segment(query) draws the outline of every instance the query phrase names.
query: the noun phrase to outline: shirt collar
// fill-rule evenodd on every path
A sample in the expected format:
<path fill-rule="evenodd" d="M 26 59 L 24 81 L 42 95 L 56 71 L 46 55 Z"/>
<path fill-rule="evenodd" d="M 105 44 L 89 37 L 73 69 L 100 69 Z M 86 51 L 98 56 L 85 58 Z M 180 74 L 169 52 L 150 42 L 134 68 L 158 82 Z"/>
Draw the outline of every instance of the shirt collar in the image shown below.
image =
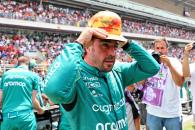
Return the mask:
<path fill-rule="evenodd" d="M 28 66 L 26 65 L 20 65 L 15 68 L 18 68 L 24 69 L 28 70 Z"/>
<path fill-rule="evenodd" d="M 99 71 L 99 69 L 95 67 L 91 66 L 88 64 L 83 60 L 82 59 L 81 64 L 84 68 L 88 70 L 88 72 L 89 72 L 99 77 L 103 77 L 109 72 L 103 72 Z"/>

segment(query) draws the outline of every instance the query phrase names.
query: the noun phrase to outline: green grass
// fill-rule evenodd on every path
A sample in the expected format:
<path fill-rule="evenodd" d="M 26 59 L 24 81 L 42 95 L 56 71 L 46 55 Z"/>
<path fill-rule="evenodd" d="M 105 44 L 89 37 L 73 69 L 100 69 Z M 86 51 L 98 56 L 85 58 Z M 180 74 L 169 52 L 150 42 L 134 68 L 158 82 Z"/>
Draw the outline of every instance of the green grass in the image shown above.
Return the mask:
<path fill-rule="evenodd" d="M 195 130 L 195 129 L 192 128 L 193 122 L 194 121 L 190 120 L 186 122 L 183 124 L 183 130 Z"/>

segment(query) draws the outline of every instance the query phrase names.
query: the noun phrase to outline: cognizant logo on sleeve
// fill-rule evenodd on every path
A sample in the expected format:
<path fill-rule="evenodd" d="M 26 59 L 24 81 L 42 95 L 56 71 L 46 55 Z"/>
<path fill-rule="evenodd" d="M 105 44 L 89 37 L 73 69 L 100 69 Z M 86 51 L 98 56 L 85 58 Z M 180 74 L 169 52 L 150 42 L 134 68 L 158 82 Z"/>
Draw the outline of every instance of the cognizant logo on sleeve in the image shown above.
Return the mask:
<path fill-rule="evenodd" d="M 46 85 L 50 79 L 57 70 L 61 65 L 61 63 L 59 62 L 55 62 L 51 68 L 49 69 L 49 73 L 47 75 L 45 79 L 45 82 L 43 83 L 43 87 L 46 87 Z"/>

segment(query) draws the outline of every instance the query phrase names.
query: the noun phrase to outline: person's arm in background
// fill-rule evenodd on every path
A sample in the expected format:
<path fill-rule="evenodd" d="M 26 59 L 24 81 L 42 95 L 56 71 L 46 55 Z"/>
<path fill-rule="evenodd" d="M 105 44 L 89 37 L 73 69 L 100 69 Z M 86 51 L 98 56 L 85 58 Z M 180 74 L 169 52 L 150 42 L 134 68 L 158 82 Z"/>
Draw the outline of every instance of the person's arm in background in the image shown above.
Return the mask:
<path fill-rule="evenodd" d="M 44 103 L 44 106 L 47 106 L 49 104 L 51 106 L 55 105 L 54 104 L 46 95 L 47 94 L 42 93 L 41 95 Z"/>
<path fill-rule="evenodd" d="M 41 107 L 45 106 L 43 100 L 41 88 L 42 86 L 42 81 L 40 77 L 41 76 L 37 76 L 39 77 L 38 83 L 39 81 L 38 85 L 39 83 L 37 91 L 37 98 L 41 106 Z"/>
<path fill-rule="evenodd" d="M 136 130 L 140 130 L 140 115 L 137 115 L 135 118 L 132 119 L 134 120 L 134 125 L 135 125 L 135 128 Z M 131 93 L 135 91 L 136 88 L 134 84 L 127 87 L 126 89 L 127 89 L 126 91 L 130 91 Z M 135 113 L 135 110 L 138 111 L 137 109 L 132 109 L 136 107 L 132 107 L 132 104 L 129 103 L 131 106 L 132 107 L 131 111 L 132 111 L 132 114 Z M 127 96 L 126 96 L 127 99 Z M 132 95 L 133 96 L 133 95 Z M 134 97 L 133 97 L 134 98 Z M 134 102 L 135 103 L 135 102 Z M 138 113 L 138 112 L 137 112 Z"/>
<path fill-rule="evenodd" d="M 171 64 L 170 59 L 169 60 L 168 56 L 164 55 L 161 55 L 160 58 L 162 63 L 164 63 L 169 69 L 171 73 L 172 77 L 172 78 L 177 86 L 181 87 L 182 86 L 184 82 L 184 78 L 182 74 L 177 70 L 179 68 L 177 68 Z M 176 64 L 179 66 L 182 64 L 179 62 Z"/>
<path fill-rule="evenodd" d="M 190 72 L 189 61 L 190 50 L 192 49 L 192 43 L 190 43 L 186 45 L 184 49 L 183 59 L 182 66 L 183 76 L 186 78 L 191 76 Z"/>
<path fill-rule="evenodd" d="M 130 127 L 135 126 L 135 128 L 136 130 L 140 130 L 140 115 L 138 106 L 134 98 L 131 93 L 133 91 L 132 89 L 134 85 L 130 85 L 132 86 L 127 86 L 129 87 L 125 88 L 126 89 L 124 95 L 125 93 L 126 104 L 126 108 L 128 123 Z M 132 124 L 133 122 L 134 124 L 134 125 Z"/>
<path fill-rule="evenodd" d="M 2 109 L 2 105 L 3 91 L 3 81 L 5 73 L 4 73 L 1 78 L 0 83 L 0 109 Z"/>
<path fill-rule="evenodd" d="M 32 97 L 33 103 L 33 107 L 37 112 L 39 114 L 43 114 L 45 110 L 41 107 L 39 102 L 36 97 L 37 91 L 35 90 L 33 90 Z"/>
<path fill-rule="evenodd" d="M 149 54 L 147 50 L 145 50 L 142 46 L 138 45 L 135 41 L 130 41 L 130 42 L 123 46 L 124 51 L 128 53 L 131 57 L 133 57 L 136 61 L 129 63 L 125 63 L 121 65 L 120 66 L 122 74 L 122 76 L 124 80 L 124 86 L 128 86 L 132 84 L 150 77 L 154 75 L 159 71 L 160 67 L 156 60 Z"/>
<path fill-rule="evenodd" d="M 3 93 L 2 89 L 0 89 L 0 108 L 2 108 L 2 97 Z"/>
<path fill-rule="evenodd" d="M 140 130 L 140 116 L 135 119 L 134 120 L 135 128 L 136 130 Z"/>
<path fill-rule="evenodd" d="M 37 89 L 40 89 L 40 85 L 39 82 L 40 82 L 38 74 L 37 74 L 33 72 L 32 72 L 31 76 L 33 76 L 31 78 L 33 79 L 32 86 L 33 91 L 32 92 L 32 97 L 33 107 L 37 112 L 39 114 L 43 114 L 45 110 L 44 109 L 40 104 L 39 100 L 37 98 L 37 91 L 40 91 Z"/>

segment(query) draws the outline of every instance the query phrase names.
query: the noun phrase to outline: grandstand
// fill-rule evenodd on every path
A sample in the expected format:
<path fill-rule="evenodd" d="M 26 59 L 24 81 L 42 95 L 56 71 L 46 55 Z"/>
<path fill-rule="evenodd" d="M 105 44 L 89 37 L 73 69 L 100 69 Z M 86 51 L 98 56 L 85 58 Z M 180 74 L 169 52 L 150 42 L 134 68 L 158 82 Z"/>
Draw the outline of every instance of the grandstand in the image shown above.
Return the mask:
<path fill-rule="evenodd" d="M 169 6 L 175 10 L 175 12 L 170 12 L 170 10 L 161 10 L 157 5 L 156 0 L 151 0 L 146 3 L 142 0 L 138 0 L 139 3 L 133 1 L 125 0 L 121 1 L 111 0 L 71 0 L 73 1 L 66 0 L 28 1 L 22 0 L 8 1 L 2 0 L 0 3 L 0 23 L 1 33 L 0 38 L 1 52 L 2 56 L 1 61 L 4 69 L 5 64 L 14 64 L 14 57 L 15 58 L 24 53 L 33 57 L 38 57 L 37 60 L 41 63 L 46 64 L 51 63 L 52 59 L 56 57 L 61 49 L 63 49 L 63 44 L 66 42 L 74 41 L 75 38 L 87 24 L 88 19 L 96 12 L 100 10 L 111 10 L 116 12 L 122 16 L 123 24 L 123 33 L 126 38 L 138 40 L 149 49 L 153 40 L 162 37 L 166 37 L 171 44 L 172 55 L 182 59 L 180 52 L 182 52 L 179 47 L 183 47 L 185 43 L 188 43 L 195 40 L 195 20 L 181 16 L 181 11 L 179 16 L 179 11 L 182 7 L 175 7 L 173 0 L 168 2 Z M 167 6 L 167 1 L 160 0 L 163 9 Z M 16 51 L 5 51 L 5 48 L 9 49 L 13 45 Z M 193 52 L 191 59 L 194 60 L 194 54 Z M 26 41 L 29 45 L 25 45 Z M 12 59 L 12 60 L 7 60 L 7 58 Z"/>
<path fill-rule="evenodd" d="M 148 27 L 146 26 L 152 26 L 152 30 L 146 30 L 146 32 L 142 32 L 140 33 L 145 35 L 136 35 L 140 32 L 136 32 L 132 30 L 123 30 L 125 31 L 124 35 L 129 38 L 144 39 L 152 40 L 158 38 L 158 36 L 162 36 L 168 37 L 168 40 L 174 42 L 186 43 L 193 39 L 194 35 L 193 31 L 195 22 L 194 20 L 175 15 L 175 14 L 147 6 L 142 5 L 137 3 L 128 1 L 114 2 L 114 0 L 110 1 L 109 0 L 104 3 L 104 1 L 85 0 L 83 1 L 75 0 L 71 1 L 65 0 L 61 1 L 55 0 L 57 1 L 49 1 L 43 2 L 40 7 L 38 2 L 31 3 L 31 8 L 27 7 L 19 12 L 14 13 L 13 9 L 17 3 L 13 3 L 9 4 L 5 1 L 1 8 L 5 8 L 4 13 L 1 13 L 0 16 L 3 17 L 0 21 L 1 26 L 11 27 L 15 27 L 27 29 L 31 29 L 47 31 L 74 32 L 80 32 L 85 25 L 86 27 L 87 21 L 90 17 L 90 14 L 94 14 L 97 10 L 112 10 L 120 14 L 124 20 L 125 24 L 142 24 L 138 26 Z M 161 33 L 157 34 L 153 34 L 148 31 L 152 31 L 155 32 L 155 28 L 158 28 L 163 31 L 170 30 L 163 34 Z M 19 6 L 25 7 L 27 3 L 20 3 Z M 6 6 L 10 6 L 12 12 L 9 12 L 10 9 L 6 11 Z M 170 36 L 166 34 L 171 32 L 178 32 L 177 34 L 175 33 Z M 24 12 L 28 9 L 28 13 Z M 115 2 L 118 5 L 113 5 Z M 65 24 L 67 26 L 61 26 Z M 112 5 L 108 4 L 112 3 Z M 122 6 L 123 8 L 119 7 Z M 131 28 L 131 26 L 128 27 Z"/>

